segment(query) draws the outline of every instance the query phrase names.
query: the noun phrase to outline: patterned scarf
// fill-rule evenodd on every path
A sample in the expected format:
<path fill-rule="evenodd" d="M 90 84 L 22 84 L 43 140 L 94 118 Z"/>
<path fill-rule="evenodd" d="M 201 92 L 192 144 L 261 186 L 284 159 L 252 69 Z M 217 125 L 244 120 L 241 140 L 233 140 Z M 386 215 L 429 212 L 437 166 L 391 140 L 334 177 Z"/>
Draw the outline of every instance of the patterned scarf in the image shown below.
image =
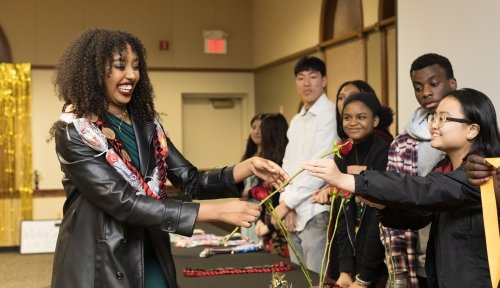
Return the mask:
<path fill-rule="evenodd" d="M 73 123 L 83 142 L 93 149 L 104 154 L 107 161 L 136 191 L 136 195 L 146 195 L 155 199 L 160 199 L 166 196 L 166 173 L 167 169 L 166 160 L 168 153 L 166 136 L 158 121 L 155 119 L 156 132 L 153 139 L 153 143 L 155 150 L 156 166 L 153 171 L 153 174 L 148 182 L 145 181 L 141 174 L 131 162 L 130 157 L 124 148 L 122 143 L 116 136 L 113 130 L 104 126 L 103 121 L 99 119 L 77 118 L 76 114 L 69 112 L 65 112 L 61 114 L 60 119 L 68 124 Z"/>

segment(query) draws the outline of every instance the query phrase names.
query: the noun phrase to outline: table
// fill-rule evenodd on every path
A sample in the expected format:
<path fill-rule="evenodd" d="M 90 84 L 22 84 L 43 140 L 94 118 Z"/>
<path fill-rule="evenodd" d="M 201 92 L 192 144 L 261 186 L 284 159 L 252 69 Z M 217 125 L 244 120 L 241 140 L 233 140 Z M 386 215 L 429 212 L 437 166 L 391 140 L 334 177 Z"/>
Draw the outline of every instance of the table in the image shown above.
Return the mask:
<path fill-rule="evenodd" d="M 172 248 L 177 271 L 177 278 L 180 288 L 208 287 L 215 288 L 223 287 L 236 288 L 265 288 L 269 287 L 271 280 L 271 273 L 261 273 L 211 276 L 201 277 L 185 277 L 182 271 L 185 267 L 200 269 L 208 269 L 230 267 L 238 268 L 257 265 L 270 265 L 280 261 L 294 266 L 294 270 L 283 272 L 286 274 L 285 278 L 289 283 L 293 284 L 293 288 L 304 288 L 309 286 L 299 266 L 291 263 L 288 259 L 280 256 L 265 252 L 254 252 L 238 254 L 229 254 L 215 255 L 205 258 L 200 258 L 199 254 L 205 247 L 183 248 Z M 202 229 L 207 233 L 223 236 L 230 233 L 212 224 L 202 223 L 204 224 L 197 224 L 196 228 Z M 318 273 L 310 272 L 313 282 L 317 282 L 318 278 Z"/>

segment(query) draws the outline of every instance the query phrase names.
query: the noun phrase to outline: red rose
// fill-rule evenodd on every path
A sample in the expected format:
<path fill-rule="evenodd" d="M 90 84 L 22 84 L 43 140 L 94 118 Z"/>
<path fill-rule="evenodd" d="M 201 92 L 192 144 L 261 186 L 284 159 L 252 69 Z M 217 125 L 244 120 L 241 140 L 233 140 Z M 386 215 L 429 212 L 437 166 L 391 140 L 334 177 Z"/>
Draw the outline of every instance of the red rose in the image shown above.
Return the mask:
<path fill-rule="evenodd" d="M 330 186 L 330 195 L 333 196 L 339 196 L 342 198 L 348 199 L 352 197 L 352 193 L 348 191 L 343 190 L 333 186 Z"/>
<path fill-rule="evenodd" d="M 340 149 L 339 151 L 341 155 L 347 155 L 352 149 L 353 143 L 352 139 L 347 139 L 340 141 L 336 144 Z"/>
<path fill-rule="evenodd" d="M 350 198 L 352 197 L 352 193 L 344 190 L 341 190 L 342 192 L 341 196 L 346 199 Z"/>
<path fill-rule="evenodd" d="M 249 192 L 252 197 L 253 198 L 259 201 L 261 201 L 267 197 L 269 193 L 268 194 L 268 190 L 264 187 L 260 185 L 256 185 L 249 190 Z"/>

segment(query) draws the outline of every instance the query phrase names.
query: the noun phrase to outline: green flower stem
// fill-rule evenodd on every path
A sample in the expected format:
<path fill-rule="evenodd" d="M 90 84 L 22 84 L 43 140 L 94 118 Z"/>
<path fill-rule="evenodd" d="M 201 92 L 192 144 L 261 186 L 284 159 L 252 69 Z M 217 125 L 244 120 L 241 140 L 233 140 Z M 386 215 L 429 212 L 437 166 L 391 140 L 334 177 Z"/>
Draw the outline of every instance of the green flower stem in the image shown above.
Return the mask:
<path fill-rule="evenodd" d="M 305 277 L 308 282 L 310 287 L 313 287 L 312 280 L 308 270 L 307 269 L 303 261 L 301 256 L 296 247 L 293 241 L 290 236 L 290 234 L 285 225 L 278 214 L 276 212 L 271 202 L 265 202 L 265 204 L 274 220 L 275 220 L 277 224 L 279 229 L 283 232 L 285 238 L 289 246 L 296 257 L 299 263 L 299 265 Z"/>
<path fill-rule="evenodd" d="M 320 272 L 319 283 L 319 288 L 323 288 L 324 279 L 323 275 L 326 274 L 327 267 L 324 267 L 325 263 L 327 259 L 329 243 L 330 243 L 328 236 L 330 231 L 331 224 L 334 205 L 337 195 L 334 195 L 330 205 L 329 220 L 327 227 L 325 246 L 324 253 L 322 258 Z M 332 238 L 330 239 L 333 239 L 333 235 Z"/>
<path fill-rule="evenodd" d="M 326 276 L 326 270 L 330 262 L 330 259 L 329 254 L 330 256 L 334 237 L 335 236 L 338 225 L 338 221 L 344 204 L 346 200 L 347 199 L 342 197 L 338 213 L 337 212 L 334 228 L 331 239 L 329 241 L 327 238 L 327 249 L 325 249 L 325 254 L 324 252 L 322 263 L 327 255 L 328 255 L 326 263 L 325 271 L 323 271 L 323 266 L 320 272 L 320 284 L 319 288 L 323 288 Z M 333 205 L 334 201 L 333 200 L 330 209 L 330 218 L 328 224 L 329 228 L 332 220 L 333 212 Z M 335 196 L 335 198 L 339 196 Z"/>
<path fill-rule="evenodd" d="M 278 188 L 271 193 L 259 203 L 259 207 L 265 204 L 277 224 L 279 229 L 282 231 L 289 246 L 296 257 L 303 273 L 311 288 L 313 287 L 312 280 L 308 271 L 293 241 L 290 237 L 290 234 L 269 200 L 277 193 L 281 191 L 296 177 L 305 170 L 301 169 L 295 173 Z M 320 287 L 324 287 L 324 283 L 326 271 L 323 271 L 323 265 L 325 261 L 326 253 L 330 254 L 332 243 L 333 241 L 328 242 L 328 235 L 325 247 L 325 254 L 323 255 L 322 264 L 320 272 Z M 347 142 L 340 146 L 334 146 L 332 150 L 320 156 L 320 158 L 324 158 L 330 155 L 335 154 L 341 158 L 340 151 L 341 148 L 350 142 Z M 224 246 L 234 235 L 238 231 L 239 227 L 237 227 L 221 242 Z M 328 230 L 332 220 L 333 202 L 332 200 L 329 219 Z M 333 235 L 335 234 L 338 222 L 338 218 L 340 214 L 340 210 L 337 216 Z M 325 270 L 327 269 L 329 262 L 329 258 L 327 259 Z M 346 199 L 342 198 L 341 207 Z"/>
<path fill-rule="evenodd" d="M 296 177 L 305 170 L 303 169 L 301 169 L 294 174 L 278 188 L 271 193 L 258 204 L 261 206 L 266 202 L 273 196 L 277 193 L 281 191 L 283 189 Z"/>

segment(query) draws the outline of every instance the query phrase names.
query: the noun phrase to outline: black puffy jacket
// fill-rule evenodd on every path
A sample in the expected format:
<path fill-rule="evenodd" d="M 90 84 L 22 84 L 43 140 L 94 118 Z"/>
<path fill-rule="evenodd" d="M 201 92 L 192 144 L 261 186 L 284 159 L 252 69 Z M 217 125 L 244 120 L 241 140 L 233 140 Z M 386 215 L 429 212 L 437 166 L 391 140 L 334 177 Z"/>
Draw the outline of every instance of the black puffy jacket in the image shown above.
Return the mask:
<path fill-rule="evenodd" d="M 362 175 L 355 175 L 356 187 L 355 194 L 370 200 L 389 206 L 381 212 L 381 221 L 384 226 L 401 229 L 420 229 L 432 221 L 426 256 L 426 271 L 429 287 L 435 288 L 476 287 L 480 288 L 491 287 L 491 283 L 486 248 L 486 244 L 480 192 L 478 188 L 470 185 L 467 181 L 467 176 L 463 166 L 454 171 L 446 173 L 432 172 L 425 177 L 412 176 L 388 172 L 365 171 Z"/>

